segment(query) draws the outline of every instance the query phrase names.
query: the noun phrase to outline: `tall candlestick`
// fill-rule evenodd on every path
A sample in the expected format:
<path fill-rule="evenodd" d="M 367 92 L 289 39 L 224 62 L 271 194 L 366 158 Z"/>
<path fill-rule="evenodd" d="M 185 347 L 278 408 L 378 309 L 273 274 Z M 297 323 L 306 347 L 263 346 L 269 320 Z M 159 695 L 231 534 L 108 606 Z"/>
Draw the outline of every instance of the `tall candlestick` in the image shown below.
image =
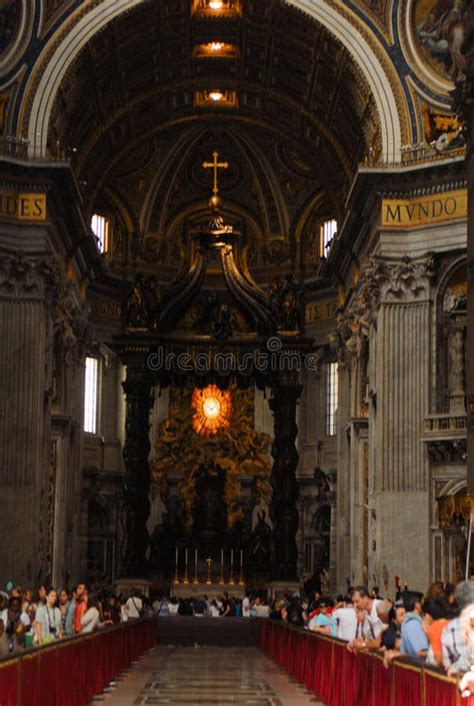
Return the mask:
<path fill-rule="evenodd" d="M 231 550 L 231 565 L 230 576 L 229 585 L 235 585 L 234 579 L 233 576 L 233 569 L 234 553 L 232 548 Z"/>
<path fill-rule="evenodd" d="M 224 577 L 224 569 L 223 565 L 224 561 L 224 551 L 225 550 L 221 549 L 221 571 L 220 576 L 219 585 L 223 585 L 225 584 Z"/>
<path fill-rule="evenodd" d="M 178 547 L 176 547 L 175 558 L 175 573 L 174 584 L 179 584 L 178 565 Z"/>
<path fill-rule="evenodd" d="M 242 586 L 244 585 L 243 574 L 243 551 L 241 548 L 240 553 L 240 572 L 239 585 Z"/>
<path fill-rule="evenodd" d="M 188 584 L 189 583 L 188 574 L 188 549 L 186 546 L 185 553 L 185 575 L 183 581 L 184 584 Z"/>
<path fill-rule="evenodd" d="M 193 584 L 199 584 L 198 575 L 198 551 L 196 547 L 195 552 L 195 572 Z"/>

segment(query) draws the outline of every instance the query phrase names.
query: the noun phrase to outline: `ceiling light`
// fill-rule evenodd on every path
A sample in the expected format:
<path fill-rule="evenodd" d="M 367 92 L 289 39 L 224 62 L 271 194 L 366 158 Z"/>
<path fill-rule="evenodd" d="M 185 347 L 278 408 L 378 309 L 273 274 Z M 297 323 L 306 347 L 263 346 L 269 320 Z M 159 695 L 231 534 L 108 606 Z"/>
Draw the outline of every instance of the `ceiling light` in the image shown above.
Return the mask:
<path fill-rule="evenodd" d="M 239 54 L 239 48 L 238 46 L 220 41 L 214 41 L 203 44 L 198 44 L 193 47 L 193 58 L 202 59 L 206 59 L 210 58 L 215 59 L 229 59 L 238 58 Z"/>
<path fill-rule="evenodd" d="M 226 109 L 231 108 L 233 109 L 238 107 L 238 99 L 236 91 L 232 90 L 223 90 L 216 88 L 209 90 L 199 90 L 195 91 L 194 102 L 194 107 L 199 108 L 214 108 L 219 107 L 219 109 L 226 108 Z"/>
<path fill-rule="evenodd" d="M 202 17 L 212 17 L 216 19 L 242 16 L 242 0 L 193 0 L 192 7 L 192 13 Z"/>

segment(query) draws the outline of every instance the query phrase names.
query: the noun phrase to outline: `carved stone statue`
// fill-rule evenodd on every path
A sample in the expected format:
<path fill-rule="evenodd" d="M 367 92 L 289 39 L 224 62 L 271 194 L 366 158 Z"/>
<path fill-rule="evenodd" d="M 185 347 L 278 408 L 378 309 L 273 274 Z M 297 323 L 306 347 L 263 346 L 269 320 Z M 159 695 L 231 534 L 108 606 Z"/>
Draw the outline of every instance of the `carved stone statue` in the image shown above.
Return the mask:
<path fill-rule="evenodd" d="M 454 326 L 451 331 L 449 339 L 449 384 L 450 412 L 463 414 L 465 410 L 465 329 L 463 326 Z"/>
<path fill-rule="evenodd" d="M 154 275 L 150 275 L 145 279 L 142 273 L 137 273 L 134 282 L 132 289 L 125 306 L 125 322 L 127 329 L 146 329 L 155 330 L 159 315 L 159 309 L 161 298 L 158 284 Z"/>
<path fill-rule="evenodd" d="M 143 291 L 148 328 L 152 329 L 156 329 L 157 323 L 159 316 L 159 311 L 161 300 L 161 295 L 158 283 L 154 275 L 149 275 L 144 282 Z"/>
<path fill-rule="evenodd" d="M 330 592 L 329 591 L 329 574 L 327 570 L 328 569 L 323 569 L 320 574 L 321 586 L 321 591 L 324 596 L 328 596 Z"/>
<path fill-rule="evenodd" d="M 125 312 L 125 323 L 127 328 L 136 329 L 143 329 L 147 328 L 147 310 L 145 296 L 145 287 L 142 273 L 137 273 L 134 282 L 132 290 L 126 303 Z"/>
<path fill-rule="evenodd" d="M 328 476 L 320 467 L 316 466 L 313 471 L 313 475 L 318 493 L 317 497 L 319 502 L 323 502 L 327 500 L 331 490 Z"/>
<path fill-rule="evenodd" d="M 301 329 L 303 321 L 302 310 L 302 298 L 303 288 L 295 281 L 293 273 L 289 273 L 282 279 L 277 276 L 268 288 L 268 297 L 271 310 L 277 321 L 280 329 L 291 331 Z"/>
<path fill-rule="evenodd" d="M 266 521 L 266 513 L 263 509 L 259 514 L 257 524 L 254 529 L 251 536 L 249 546 L 249 562 L 254 572 L 257 573 L 267 574 L 271 571 L 274 561 L 274 551 L 273 544 L 272 529 Z"/>

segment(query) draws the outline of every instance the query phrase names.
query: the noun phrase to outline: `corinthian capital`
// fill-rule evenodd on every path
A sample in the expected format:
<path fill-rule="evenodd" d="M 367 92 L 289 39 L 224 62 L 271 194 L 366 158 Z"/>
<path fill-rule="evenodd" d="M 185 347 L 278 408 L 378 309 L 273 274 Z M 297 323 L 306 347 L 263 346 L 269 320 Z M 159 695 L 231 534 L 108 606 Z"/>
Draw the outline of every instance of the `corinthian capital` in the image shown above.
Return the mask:
<path fill-rule="evenodd" d="M 406 257 L 399 261 L 378 260 L 378 276 L 381 288 L 381 298 L 387 301 L 413 302 L 423 295 L 428 296 L 430 291 L 431 281 L 435 274 L 435 263 L 431 255 L 421 260 L 417 260 Z"/>
<path fill-rule="evenodd" d="M 376 325 L 377 312 L 380 305 L 381 291 L 380 285 L 381 279 L 380 265 L 374 258 L 370 258 L 363 268 L 357 284 L 345 308 L 339 315 L 337 321 L 337 329 L 330 335 L 330 344 L 336 353 L 339 364 L 345 365 L 352 356 L 361 357 L 372 326 Z"/>
<path fill-rule="evenodd" d="M 11 254 L 0 254 L 0 293 L 11 298 L 26 296 L 39 298 L 44 297 L 51 293 L 56 296 L 62 274 L 53 258 L 49 257 L 35 258 L 30 258 L 21 252 Z"/>
<path fill-rule="evenodd" d="M 46 301 L 52 322 L 52 334 L 59 334 L 65 351 L 67 355 L 74 350 L 82 354 L 83 348 L 89 340 L 88 312 L 88 306 L 80 301 L 74 286 L 68 283 L 63 270 L 58 262 L 53 256 L 29 257 L 21 252 L 11 254 L 0 254 L 0 294 L 11 300 L 20 300 L 24 298 L 41 300 Z"/>

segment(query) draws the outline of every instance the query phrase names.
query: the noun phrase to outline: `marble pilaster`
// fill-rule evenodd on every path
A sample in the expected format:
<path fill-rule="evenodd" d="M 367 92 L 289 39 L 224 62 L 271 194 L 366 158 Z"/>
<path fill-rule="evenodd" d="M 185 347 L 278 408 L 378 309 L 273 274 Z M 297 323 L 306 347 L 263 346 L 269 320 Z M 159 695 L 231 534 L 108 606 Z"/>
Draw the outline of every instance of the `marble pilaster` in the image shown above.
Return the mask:
<path fill-rule="evenodd" d="M 350 486 L 351 482 L 350 447 L 345 431 L 350 418 L 350 369 L 339 360 L 339 371 L 337 423 L 337 429 L 340 430 L 337 436 L 337 499 L 335 512 L 337 529 L 336 552 L 336 582 L 337 592 L 343 592 L 347 590 L 347 578 L 351 579 L 351 503 Z"/>
<path fill-rule="evenodd" d="M 382 274 L 382 296 L 377 318 L 377 348 L 375 365 L 378 373 L 375 389 L 377 413 L 371 432 L 375 437 L 374 472 L 373 476 L 376 529 L 375 575 L 379 578 L 383 575 L 388 575 L 390 582 L 397 574 L 413 588 L 424 586 L 430 571 L 429 546 L 429 465 L 426 450 L 420 440 L 423 427 L 423 419 L 429 410 L 430 372 L 430 336 L 431 314 L 430 281 L 432 274 L 432 262 L 428 259 L 423 261 L 385 264 Z M 413 551 L 406 551 L 407 543 L 413 543 Z"/>
<path fill-rule="evenodd" d="M 80 487 L 80 426 L 82 415 L 82 376 L 68 378 L 77 362 L 77 347 L 86 327 L 81 304 L 75 300 L 57 259 L 50 254 L 25 254 L 3 250 L 0 256 L 0 386 L 2 390 L 0 405 L 0 531 L 9 541 L 2 544 L 6 554 L 0 558 L 0 581 L 12 580 L 26 585 L 42 580 L 61 580 L 77 566 L 78 549 L 74 534 L 76 529 L 74 510 L 79 505 Z M 59 527 L 58 518 L 68 517 L 68 523 Z"/>
<path fill-rule="evenodd" d="M 43 410 L 46 376 L 45 366 L 47 321 L 42 289 L 40 283 L 35 294 L 17 290 L 7 295 L 4 278 L 0 303 L 0 387 L 2 391 L 0 406 L 0 535 L 8 540 L 1 543 L 0 552 L 0 580 L 24 583 L 34 581 L 42 569 L 43 548 L 38 531 L 41 520 L 45 523 L 47 518 L 42 518 L 41 505 L 47 491 L 47 461 L 44 453 L 47 430 Z"/>

